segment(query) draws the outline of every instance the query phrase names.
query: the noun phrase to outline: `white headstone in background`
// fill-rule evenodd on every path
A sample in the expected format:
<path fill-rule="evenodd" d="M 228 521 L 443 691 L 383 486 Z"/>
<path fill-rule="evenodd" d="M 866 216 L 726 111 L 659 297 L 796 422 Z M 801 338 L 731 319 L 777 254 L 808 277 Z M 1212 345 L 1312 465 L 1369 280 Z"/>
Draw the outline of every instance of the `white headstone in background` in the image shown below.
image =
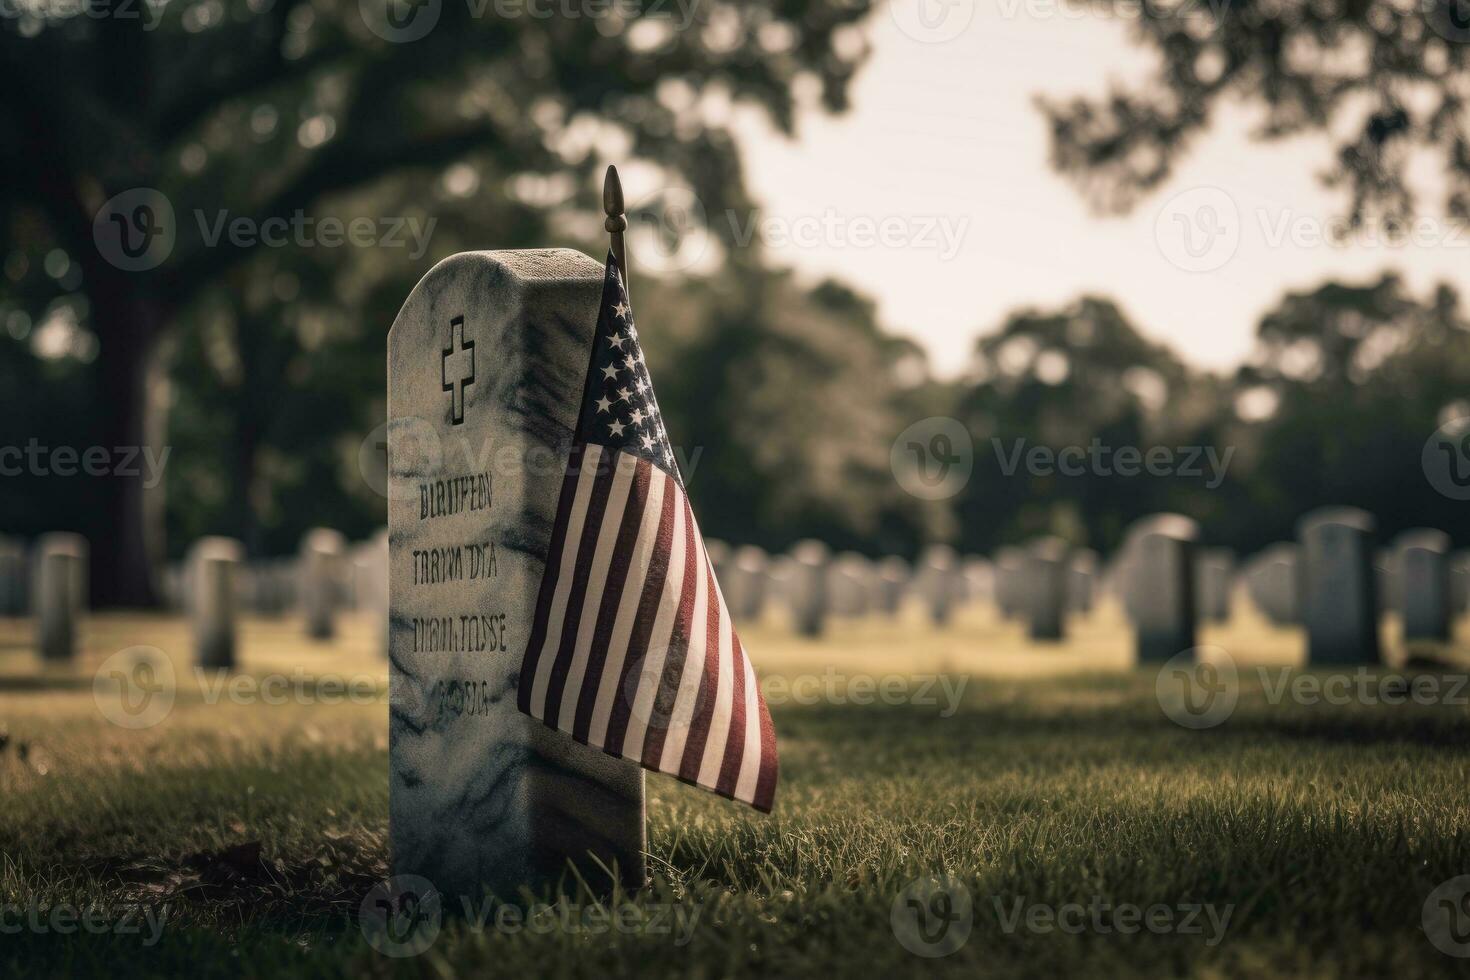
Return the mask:
<path fill-rule="evenodd" d="M 876 572 L 876 603 L 879 610 L 887 616 L 894 616 L 899 612 L 910 580 L 910 568 L 907 561 L 897 556 L 888 556 L 879 561 Z"/>
<path fill-rule="evenodd" d="M 870 562 L 863 555 L 852 552 L 844 552 L 837 555 L 828 566 L 827 585 L 830 609 L 834 615 L 846 618 L 856 618 L 866 615 L 869 609 L 872 571 Z"/>
<path fill-rule="evenodd" d="M 747 545 L 736 549 L 733 556 L 730 573 L 727 579 L 720 580 L 730 612 L 738 624 L 747 625 L 760 621 L 766 595 L 769 562 L 766 553 L 759 547 Z"/>
<path fill-rule="evenodd" d="M 336 614 L 341 605 L 345 586 L 345 563 L 346 541 L 339 531 L 323 528 L 309 530 L 303 538 L 298 561 L 298 586 L 308 635 L 313 639 L 324 640 L 334 638 L 336 630 Z"/>
<path fill-rule="evenodd" d="M 68 662 L 75 658 L 80 620 L 86 607 L 88 547 L 84 538 L 73 533 L 52 533 L 41 536 L 36 543 L 33 564 L 33 601 L 37 618 L 38 650 L 43 661 L 54 663 Z"/>
<path fill-rule="evenodd" d="M 812 539 L 805 539 L 794 545 L 791 551 L 790 581 L 785 585 L 797 633 L 809 637 L 819 636 L 823 631 L 829 605 L 826 579 L 829 554 L 826 544 Z"/>
<path fill-rule="evenodd" d="M 1410 641 L 1448 642 L 1451 636 L 1450 589 L 1448 557 L 1451 545 L 1448 535 L 1436 529 L 1416 528 L 1401 533 L 1395 540 L 1397 573 L 1400 579 L 1399 597 L 1404 639 Z"/>
<path fill-rule="evenodd" d="M 1233 552 L 1225 548 L 1210 548 L 1199 551 L 1196 560 L 1196 604 L 1199 621 L 1220 622 L 1228 621 L 1230 614 L 1230 601 L 1235 569 Z"/>
<path fill-rule="evenodd" d="M 610 885 L 604 866 L 630 887 L 645 881 L 644 782 L 640 767 L 583 744 L 517 710 L 518 691 L 589 364 L 604 282 L 604 265 L 570 249 L 461 253 L 440 263 L 412 290 L 388 337 L 388 490 L 392 693 L 390 717 L 390 831 L 394 874 L 422 875 L 453 903 L 489 892 L 513 901 L 524 886 L 538 892 L 574 871 L 599 892 Z"/>
<path fill-rule="evenodd" d="M 8 538 L 0 538 L 0 616 L 11 617 L 25 616 L 28 608 L 27 591 L 27 564 L 24 546 L 19 541 Z"/>
<path fill-rule="evenodd" d="M 189 604 L 194 631 L 196 663 L 201 667 L 231 669 L 236 666 L 236 621 L 239 585 L 238 578 L 244 557 L 244 547 L 238 540 L 221 537 L 205 537 L 191 547 L 187 561 L 187 578 L 191 592 Z"/>
<path fill-rule="evenodd" d="M 1069 545 L 1060 538 L 1048 536 L 1033 540 L 1027 547 L 1023 577 L 1029 634 L 1033 641 L 1058 641 L 1064 638 L 1067 591 Z"/>
<path fill-rule="evenodd" d="M 994 569 L 990 562 L 982 557 L 971 555 L 965 557 L 962 562 L 962 575 L 965 601 L 969 604 L 978 604 L 993 601 L 995 576 Z"/>
<path fill-rule="evenodd" d="M 1267 618 L 1277 625 L 1293 625 L 1300 622 L 1300 569 L 1297 545 L 1279 542 L 1268 547 L 1250 560 L 1244 571 L 1247 591 L 1253 602 Z"/>
<path fill-rule="evenodd" d="M 1073 553 L 1069 562 L 1067 577 L 1067 600 L 1068 608 L 1080 614 L 1090 613 L 1094 608 L 1099 582 L 1100 559 L 1097 553 L 1089 549 L 1080 549 Z"/>
<path fill-rule="evenodd" d="M 1129 604 L 1133 610 L 1137 658 L 1140 663 L 1165 661 L 1195 647 L 1194 559 L 1199 533 L 1198 524 L 1191 519 L 1177 514 L 1158 514 L 1138 521 L 1128 530 L 1124 547 L 1127 553 Z"/>
<path fill-rule="evenodd" d="M 930 546 L 921 554 L 916 572 L 916 584 L 928 607 L 930 618 L 934 625 L 942 627 L 949 623 L 952 613 L 960 598 L 963 587 L 957 556 L 953 548 L 946 545 L 937 544 Z"/>
<path fill-rule="evenodd" d="M 994 552 L 994 590 L 997 606 L 1003 618 L 1011 619 L 1024 615 L 1024 575 L 1025 553 L 1019 548 L 1007 546 L 999 548 Z"/>
<path fill-rule="evenodd" d="M 1298 523 L 1301 569 L 1301 615 L 1307 631 L 1308 661 L 1315 664 L 1345 664 L 1376 663 L 1380 658 L 1375 572 L 1372 565 L 1374 521 L 1369 513 L 1349 506 L 1318 509 L 1304 516 Z"/>

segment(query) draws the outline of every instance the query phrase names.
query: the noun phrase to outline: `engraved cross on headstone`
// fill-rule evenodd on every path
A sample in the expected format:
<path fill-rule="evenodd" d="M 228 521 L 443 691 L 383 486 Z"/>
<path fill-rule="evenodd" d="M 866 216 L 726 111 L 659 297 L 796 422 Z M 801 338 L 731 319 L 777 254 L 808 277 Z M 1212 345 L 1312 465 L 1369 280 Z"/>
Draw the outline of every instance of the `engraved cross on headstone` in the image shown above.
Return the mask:
<path fill-rule="evenodd" d="M 464 338 L 464 316 L 455 316 L 451 321 L 450 346 L 443 350 L 441 369 L 443 391 L 451 393 L 452 415 L 453 424 L 458 425 L 465 421 L 465 388 L 475 382 L 475 370 L 474 341 L 466 342 Z"/>

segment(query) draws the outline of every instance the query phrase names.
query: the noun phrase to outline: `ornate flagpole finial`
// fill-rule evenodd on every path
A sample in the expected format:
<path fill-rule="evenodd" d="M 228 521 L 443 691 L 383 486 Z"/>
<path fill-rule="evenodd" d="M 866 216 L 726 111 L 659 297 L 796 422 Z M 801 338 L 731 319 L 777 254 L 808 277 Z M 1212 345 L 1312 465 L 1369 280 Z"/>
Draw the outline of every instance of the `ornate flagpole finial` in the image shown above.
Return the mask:
<path fill-rule="evenodd" d="M 624 232 L 628 225 L 624 212 L 625 207 L 622 186 L 615 166 L 609 165 L 606 172 L 603 191 L 603 205 L 606 216 L 605 229 L 611 234 L 611 249 L 622 276 L 624 289 L 627 293 L 630 288 L 624 238 Z"/>

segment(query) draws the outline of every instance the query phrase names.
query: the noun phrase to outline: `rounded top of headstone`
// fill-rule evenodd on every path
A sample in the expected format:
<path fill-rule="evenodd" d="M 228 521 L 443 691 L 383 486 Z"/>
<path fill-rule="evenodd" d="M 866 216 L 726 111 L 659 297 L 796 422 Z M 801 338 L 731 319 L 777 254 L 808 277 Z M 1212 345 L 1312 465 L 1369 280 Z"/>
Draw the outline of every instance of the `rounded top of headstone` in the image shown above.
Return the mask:
<path fill-rule="evenodd" d="M 967 574 L 972 572 L 979 571 L 988 572 L 992 570 L 991 562 L 982 556 L 972 555 L 966 555 L 963 560 L 963 566 Z"/>
<path fill-rule="evenodd" d="M 925 548 L 921 556 L 920 563 L 924 568 L 947 571 L 954 569 L 958 563 L 958 556 L 953 548 L 944 544 L 934 544 Z"/>
<path fill-rule="evenodd" d="M 1131 543 L 1145 536 L 1158 535 L 1188 541 L 1198 541 L 1201 532 L 1199 524 L 1193 519 L 1184 515 L 1166 512 L 1147 516 L 1136 521 L 1130 525 L 1125 535 L 1125 543 Z"/>
<path fill-rule="evenodd" d="M 1452 546 L 1450 536 L 1442 530 L 1427 528 L 1411 528 L 1400 533 L 1395 539 L 1396 550 L 1418 549 L 1447 554 Z"/>
<path fill-rule="evenodd" d="M 900 556 L 887 556 L 878 561 L 878 568 L 881 575 L 886 579 L 892 581 L 902 581 L 907 579 L 910 567 L 908 562 Z"/>
<path fill-rule="evenodd" d="M 762 571 L 767 567 L 768 558 L 763 549 L 752 545 L 742 545 L 734 551 L 734 559 L 736 567 L 746 571 Z"/>
<path fill-rule="evenodd" d="M 389 548 L 389 529 L 385 526 L 379 528 L 373 535 L 370 542 L 376 547 L 383 549 Z"/>
<path fill-rule="evenodd" d="M 993 561 L 996 566 L 1004 568 L 1013 568 L 1018 566 L 1024 555 L 1024 551 L 1020 548 L 1013 546 L 1004 546 L 996 549 L 993 554 Z"/>
<path fill-rule="evenodd" d="M 332 554 L 341 554 L 345 551 L 346 545 L 345 537 L 339 532 L 333 529 L 325 528 L 314 528 L 307 531 L 302 540 L 302 551 Z"/>
<path fill-rule="evenodd" d="M 809 565 L 825 563 L 828 559 L 829 549 L 823 542 L 813 539 L 804 539 L 794 544 L 791 550 L 791 557 L 800 563 Z"/>
<path fill-rule="evenodd" d="M 1072 553 L 1071 564 L 1075 569 L 1086 571 L 1095 572 L 1100 565 L 1100 556 L 1095 550 L 1085 548 L 1076 550 Z"/>
<path fill-rule="evenodd" d="M 406 312 L 418 309 L 420 303 L 430 302 L 441 295 L 448 284 L 460 280 L 469 280 L 478 288 L 491 281 L 499 287 L 533 287 L 572 280 L 601 282 L 604 275 L 604 265 L 586 254 L 571 248 L 546 248 L 542 249 L 490 250 L 460 252 L 442 259 L 425 274 L 411 292 L 390 331 L 390 338 Z"/>
<path fill-rule="evenodd" d="M 38 537 L 36 541 L 36 550 L 41 553 L 62 554 L 69 554 L 80 557 L 86 554 L 87 542 L 84 536 L 70 532 L 49 532 Z"/>
<path fill-rule="evenodd" d="M 222 536 L 207 536 L 196 540 L 187 553 L 190 560 L 215 560 L 244 561 L 245 549 L 243 543 L 236 539 Z"/>
<path fill-rule="evenodd" d="M 716 565 L 722 565 L 729 559 L 732 553 L 731 546 L 725 541 L 721 539 L 707 538 L 705 542 L 705 552 L 711 562 Z"/>
<path fill-rule="evenodd" d="M 1258 554 L 1258 559 L 1262 565 L 1277 563 L 1294 563 L 1298 556 L 1297 545 L 1287 542 L 1279 542 L 1265 548 Z"/>
<path fill-rule="evenodd" d="M 1028 543 L 1027 550 L 1030 555 L 1043 560 L 1060 562 L 1066 560 L 1070 544 L 1060 537 L 1047 535 L 1035 538 Z"/>
<path fill-rule="evenodd" d="M 1302 516 L 1297 523 L 1298 537 L 1304 536 L 1321 527 L 1332 525 L 1341 525 L 1357 529 L 1365 533 L 1372 533 L 1376 528 L 1376 521 L 1370 513 L 1362 509 L 1348 506 L 1328 506 L 1313 510 Z"/>

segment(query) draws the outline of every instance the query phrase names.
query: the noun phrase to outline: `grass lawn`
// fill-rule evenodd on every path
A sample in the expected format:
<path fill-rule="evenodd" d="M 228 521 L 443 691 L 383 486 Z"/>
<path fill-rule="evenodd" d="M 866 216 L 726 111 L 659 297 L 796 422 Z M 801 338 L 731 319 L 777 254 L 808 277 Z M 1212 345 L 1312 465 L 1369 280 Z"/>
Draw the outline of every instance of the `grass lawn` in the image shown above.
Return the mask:
<path fill-rule="evenodd" d="M 776 622 L 741 631 L 771 691 L 783 767 L 775 814 L 768 818 L 660 776 L 648 777 L 651 887 L 616 899 L 625 929 L 547 913 L 510 931 L 452 914 L 424 954 L 395 960 L 376 952 L 357 925 L 358 903 L 388 871 L 386 667 L 373 653 L 369 624 L 350 619 L 333 645 L 307 644 L 294 620 L 249 620 L 242 629 L 243 675 L 286 675 L 311 695 L 239 704 L 192 679 L 187 625 L 174 618 L 113 615 L 92 618 L 75 668 L 41 671 L 24 621 L 0 622 L 0 924 L 0 974 L 561 976 L 660 975 L 894 976 L 922 970 L 959 975 L 1427 976 L 1470 966 L 1436 948 L 1421 925 L 1427 896 L 1470 866 L 1470 690 L 1432 704 L 1334 703 L 1279 696 L 1284 671 L 1301 657 L 1300 638 L 1248 616 L 1200 638 L 1229 652 L 1239 668 L 1239 705 L 1224 724 L 1195 732 L 1171 723 L 1155 698 L 1156 671 L 1131 667 L 1128 634 L 1111 610 L 1077 624 L 1067 644 L 1029 647 L 1018 628 L 972 609 L 944 632 L 927 627 L 913 610 L 900 622 L 838 623 L 821 643 L 796 640 Z M 138 643 L 162 649 L 184 679 L 172 711 L 159 725 L 132 731 L 104 720 L 93 697 L 92 674 L 110 654 Z M 947 957 L 921 958 L 902 945 L 891 922 L 912 881 L 934 876 L 959 882 L 948 907 L 970 922 L 968 939 Z M 108 932 L 59 934 L 46 917 L 59 907 L 97 916 Z M 890 674 L 911 678 L 904 703 L 852 703 Z M 319 677 L 361 678 L 352 702 L 324 704 Z M 591 897 L 574 892 L 567 901 L 583 915 Z"/>

